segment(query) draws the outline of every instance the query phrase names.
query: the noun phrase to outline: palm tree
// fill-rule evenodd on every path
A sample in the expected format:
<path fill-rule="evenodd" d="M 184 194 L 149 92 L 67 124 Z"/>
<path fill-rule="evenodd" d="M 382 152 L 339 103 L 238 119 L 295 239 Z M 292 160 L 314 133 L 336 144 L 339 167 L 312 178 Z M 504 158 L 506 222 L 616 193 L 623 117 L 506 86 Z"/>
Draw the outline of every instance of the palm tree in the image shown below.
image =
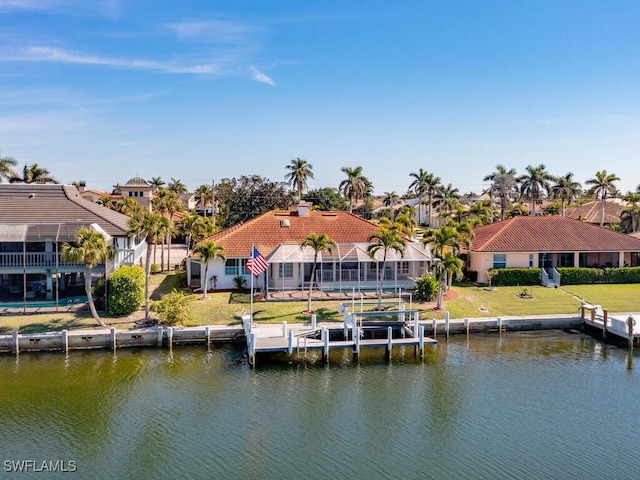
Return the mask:
<path fill-rule="evenodd" d="M 182 203 L 178 195 L 174 191 L 167 188 L 159 191 L 157 196 L 152 201 L 153 206 L 162 216 L 167 218 L 168 222 L 168 228 L 166 228 L 166 235 L 168 238 L 168 246 L 169 250 L 168 257 L 168 270 L 170 270 L 170 257 L 171 239 L 176 230 L 173 227 L 173 215 L 174 213 L 183 209 Z M 161 266 L 161 271 L 164 271 L 164 252 L 165 238 L 162 243 Z"/>
<path fill-rule="evenodd" d="M 224 247 L 220 245 L 216 244 L 216 242 L 212 240 L 204 240 L 197 244 L 194 249 L 194 253 L 198 254 L 203 265 L 204 269 L 204 275 L 203 298 L 207 299 L 208 281 L 208 276 L 209 262 L 219 257 L 223 262 L 227 260 L 224 254 Z"/>
<path fill-rule="evenodd" d="M 427 178 L 430 174 L 421 168 L 420 168 L 418 172 L 414 172 L 410 173 L 410 177 L 414 177 L 414 181 L 409 185 L 409 189 L 413 189 L 418 196 L 419 202 L 419 206 L 423 205 L 423 198 L 427 191 Z M 421 208 L 419 207 L 418 211 L 419 213 L 418 223 L 422 226 L 423 222 L 421 216 Z"/>
<path fill-rule="evenodd" d="M 640 193 L 632 192 L 628 192 L 623 198 L 628 204 L 628 208 L 627 208 L 621 212 L 621 227 L 624 232 L 629 233 L 629 232 L 634 233 L 637 231 L 638 225 L 640 218 Z"/>
<path fill-rule="evenodd" d="M 29 165 L 25 165 L 23 168 L 23 173 L 21 177 L 16 175 L 9 179 L 9 183 L 22 183 L 29 184 L 33 183 L 38 184 L 45 184 L 49 183 L 58 184 L 59 182 L 52 177 L 47 169 L 41 167 L 36 163 Z"/>
<path fill-rule="evenodd" d="M 178 212 L 182 212 L 184 209 L 183 204 L 178 195 L 174 194 L 166 199 L 165 207 L 171 227 L 168 237 L 167 269 L 167 271 L 171 271 L 171 260 L 170 260 L 172 240 L 173 236 L 175 236 L 176 231 L 174 223 L 174 214 Z"/>
<path fill-rule="evenodd" d="M 173 178 L 172 177 L 167 187 L 168 190 L 175 192 L 178 196 L 178 197 L 183 194 L 187 193 L 188 190 L 186 186 L 181 180 Z"/>
<path fill-rule="evenodd" d="M 290 164 L 285 167 L 289 170 L 289 173 L 285 175 L 285 179 L 288 180 L 289 185 L 297 191 L 298 202 L 302 199 L 302 194 L 307 188 L 307 179 L 314 179 L 314 175 L 312 171 L 313 166 L 304 159 L 298 158 L 291 160 Z"/>
<path fill-rule="evenodd" d="M 14 158 L 10 157 L 0 157 L 0 183 L 2 183 L 3 178 L 9 181 L 17 175 L 15 171 L 10 167 L 18 165 L 18 162 Z"/>
<path fill-rule="evenodd" d="M 161 178 L 162 177 L 152 177 L 152 179 L 147 182 L 152 186 L 152 190 L 154 193 L 158 191 L 165 183 Z"/>
<path fill-rule="evenodd" d="M 101 327 L 107 327 L 98 314 L 92 296 L 92 271 L 94 267 L 100 264 L 105 263 L 107 259 L 113 258 L 114 252 L 113 248 L 108 246 L 106 238 L 101 232 L 88 228 L 81 228 L 76 235 L 75 246 L 66 243 L 62 245 L 61 254 L 64 261 L 69 262 L 83 262 L 85 265 L 84 284 L 90 310 L 93 317 Z"/>
<path fill-rule="evenodd" d="M 442 255 L 447 250 L 451 250 L 455 255 L 460 251 L 463 241 L 463 237 L 456 227 L 451 225 L 444 225 L 437 229 L 428 231 L 423 238 L 422 242 L 431 246 L 434 255 Z"/>
<path fill-rule="evenodd" d="M 446 187 L 442 186 L 436 194 L 432 205 L 438 209 L 440 217 L 445 219 L 449 217 L 451 211 L 453 211 L 458 203 L 460 197 L 458 189 L 453 187 L 450 182 Z"/>
<path fill-rule="evenodd" d="M 318 254 L 325 251 L 332 253 L 333 249 L 337 247 L 336 243 L 325 233 L 318 235 L 314 233 L 310 233 L 303 241 L 300 246 L 301 250 L 308 246 L 314 250 L 314 256 L 312 268 L 309 285 L 308 302 L 307 312 L 311 312 L 311 302 L 313 286 L 316 276 Z"/>
<path fill-rule="evenodd" d="M 492 183 L 490 190 L 491 198 L 491 205 L 493 205 L 493 195 L 497 194 L 500 200 L 501 220 L 505 219 L 506 212 L 509 200 L 517 193 L 517 188 L 516 169 L 511 169 L 507 170 L 503 165 L 500 164 L 496 166 L 496 172 L 484 177 L 482 181 L 491 181 Z"/>
<path fill-rule="evenodd" d="M 203 184 L 196 188 L 194 193 L 197 201 L 200 207 L 203 211 L 205 218 L 206 216 L 206 208 L 208 204 L 212 204 L 213 200 L 213 189 L 212 185 Z M 214 214 L 212 212 L 212 217 Z"/>
<path fill-rule="evenodd" d="M 614 195 L 617 190 L 613 182 L 621 180 L 614 173 L 608 174 L 606 170 L 596 172 L 595 178 L 589 179 L 585 182 L 588 185 L 592 185 L 588 192 L 588 194 L 596 198 L 601 198 L 601 214 L 600 227 L 604 226 L 605 209 L 606 199 L 609 194 Z"/>
<path fill-rule="evenodd" d="M 394 191 L 390 192 L 385 192 L 384 195 L 383 202 L 384 206 L 390 209 L 390 219 L 394 221 L 395 214 L 394 207 L 400 203 L 400 196 Z"/>
<path fill-rule="evenodd" d="M 526 167 L 527 174 L 522 175 L 519 179 L 521 186 L 521 193 L 531 199 L 531 215 L 536 216 L 535 206 L 540 200 L 544 189 L 549 194 L 551 190 L 550 182 L 554 180 L 553 176 L 547 172 L 544 164 L 540 164 L 537 168 L 530 165 Z"/>
<path fill-rule="evenodd" d="M 564 176 L 562 176 L 555 179 L 555 183 L 551 189 L 552 198 L 559 198 L 561 201 L 561 216 L 564 216 L 565 210 L 565 203 L 570 203 L 577 198 L 580 193 L 582 188 L 579 182 L 573 181 L 573 173 L 568 173 Z"/>
<path fill-rule="evenodd" d="M 340 170 L 347 175 L 347 179 L 343 180 L 339 185 L 339 189 L 345 197 L 349 198 L 349 212 L 353 213 L 353 200 L 364 196 L 367 185 L 365 182 L 367 182 L 366 178 L 362 174 L 362 166 L 358 166 L 354 168 L 344 167 Z"/>
<path fill-rule="evenodd" d="M 367 248 L 367 252 L 371 258 L 375 260 L 375 254 L 382 249 L 383 257 L 381 268 L 381 273 L 379 273 L 377 293 L 378 303 L 378 308 L 381 308 L 382 294 L 382 289 L 386 266 L 387 255 L 390 250 L 394 250 L 403 256 L 406 243 L 398 229 L 381 227 L 374 232 L 367 240 L 372 243 Z"/>
<path fill-rule="evenodd" d="M 446 251 L 440 255 L 436 255 L 437 260 L 434 265 L 436 278 L 438 281 L 438 292 L 436 309 L 441 309 L 444 295 L 450 283 L 454 279 L 459 280 L 462 276 L 463 263 L 461 259 L 457 257 L 450 251 Z"/>
<path fill-rule="evenodd" d="M 157 214 L 144 209 L 138 209 L 133 214 L 130 219 L 128 235 L 138 237 L 144 237 L 147 246 L 145 266 L 145 319 L 149 320 L 149 287 L 150 280 L 152 244 L 154 247 L 154 251 L 158 240 L 162 235 L 162 229 L 166 219 Z"/>
<path fill-rule="evenodd" d="M 179 226 L 179 231 L 186 237 L 187 243 L 187 257 L 191 249 L 192 242 L 196 243 L 215 232 L 215 227 L 210 218 L 204 218 L 198 215 L 185 214 Z"/>

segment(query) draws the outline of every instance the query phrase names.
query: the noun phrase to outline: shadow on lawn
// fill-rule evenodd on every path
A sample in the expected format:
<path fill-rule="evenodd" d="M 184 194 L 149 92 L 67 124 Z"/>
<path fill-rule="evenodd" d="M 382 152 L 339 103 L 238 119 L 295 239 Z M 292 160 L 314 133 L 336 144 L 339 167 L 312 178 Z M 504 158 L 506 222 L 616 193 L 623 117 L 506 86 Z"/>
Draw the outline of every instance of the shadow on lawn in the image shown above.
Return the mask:
<path fill-rule="evenodd" d="M 65 320 L 59 319 L 46 322 L 35 322 L 24 325 L 19 328 L 19 333 L 24 334 L 49 332 L 50 331 L 61 331 L 66 329 L 89 328 L 96 326 L 96 325 L 93 321 L 87 322 L 85 317 L 77 317 L 77 318 Z M 0 334 L 11 334 L 12 330 L 7 327 L 0 327 Z"/>
<path fill-rule="evenodd" d="M 342 320 L 342 316 L 336 311 L 323 308 L 315 310 L 316 318 L 317 322 L 337 322 Z M 291 317 L 291 313 L 281 315 L 265 317 L 255 318 L 264 312 L 263 310 L 256 310 L 254 307 L 254 321 L 258 323 L 273 323 L 273 321 L 286 317 Z M 311 323 L 311 316 L 305 313 L 301 312 L 294 316 L 296 320 L 302 323 Z"/>

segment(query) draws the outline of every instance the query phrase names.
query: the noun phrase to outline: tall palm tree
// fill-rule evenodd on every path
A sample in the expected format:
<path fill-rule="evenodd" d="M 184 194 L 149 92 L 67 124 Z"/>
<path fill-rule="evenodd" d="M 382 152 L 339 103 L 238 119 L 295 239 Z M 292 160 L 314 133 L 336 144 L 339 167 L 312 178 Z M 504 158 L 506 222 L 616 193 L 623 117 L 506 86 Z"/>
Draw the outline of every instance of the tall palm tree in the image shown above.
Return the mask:
<path fill-rule="evenodd" d="M 210 218 L 204 218 L 198 215 L 185 214 L 179 226 L 178 230 L 186 237 L 187 243 L 187 257 L 191 250 L 191 246 L 194 241 L 196 243 L 215 232 L 215 227 Z"/>
<path fill-rule="evenodd" d="M 493 194 L 497 195 L 500 200 L 501 220 L 505 219 L 506 212 L 508 205 L 510 199 L 516 195 L 518 182 L 516 176 L 516 169 L 508 169 L 499 163 L 496 167 L 496 171 L 489 175 L 484 177 L 482 181 L 488 181 L 492 182 L 490 190 L 491 198 L 491 203 L 493 206 Z"/>
<path fill-rule="evenodd" d="M 428 231 L 427 233 L 423 238 L 422 242 L 431 246 L 434 255 L 442 255 L 445 251 L 450 250 L 455 254 L 459 253 L 463 241 L 463 237 L 456 227 L 451 225 L 443 225 L 437 229 Z"/>
<path fill-rule="evenodd" d="M 445 251 L 442 255 L 436 255 L 437 260 L 434 265 L 436 278 L 438 282 L 438 292 L 436 309 L 441 309 L 442 307 L 443 298 L 450 284 L 453 279 L 459 280 L 462 276 L 463 272 L 463 264 L 462 260 L 449 251 Z"/>
<path fill-rule="evenodd" d="M 612 173 L 608 174 L 606 170 L 597 171 L 594 178 L 588 179 L 585 183 L 592 186 L 588 191 L 588 194 L 601 199 L 601 214 L 600 227 L 604 226 L 606 200 L 609 195 L 615 195 L 617 188 L 613 183 L 621 179 Z"/>
<path fill-rule="evenodd" d="M 384 206 L 390 209 L 390 219 L 394 221 L 395 214 L 394 207 L 400 203 L 400 196 L 394 191 L 390 192 L 385 192 L 384 195 L 383 202 Z"/>
<path fill-rule="evenodd" d="M 313 166 L 304 159 L 297 158 L 290 161 L 290 164 L 285 167 L 290 171 L 285 177 L 291 187 L 296 190 L 298 201 L 302 200 L 302 194 L 307 188 L 307 179 L 314 179 Z"/>
<path fill-rule="evenodd" d="M 149 179 L 148 182 L 152 187 L 152 190 L 154 193 L 158 191 L 165 183 L 161 178 L 162 177 L 152 177 L 150 181 Z"/>
<path fill-rule="evenodd" d="M 623 198 L 629 206 L 621 212 L 621 227 L 624 232 L 629 233 L 635 233 L 637 230 L 640 217 L 640 193 L 632 192 L 628 192 Z"/>
<path fill-rule="evenodd" d="M 337 247 L 336 243 L 325 233 L 320 234 L 310 233 L 303 241 L 300 246 L 301 250 L 309 246 L 314 252 L 314 256 L 310 280 L 309 284 L 308 303 L 307 311 L 311 313 L 311 302 L 313 286 L 316 276 L 318 254 L 325 251 L 332 253 L 333 249 Z"/>
<path fill-rule="evenodd" d="M 178 195 L 174 194 L 167 198 L 165 206 L 167 214 L 171 227 L 170 231 L 167 237 L 168 241 L 167 264 L 167 271 L 171 271 L 171 251 L 172 239 L 176 232 L 175 224 L 174 219 L 174 214 L 180 212 L 184 210 L 183 204 Z"/>
<path fill-rule="evenodd" d="M 428 198 L 427 202 L 428 210 L 428 226 L 432 226 L 432 204 L 434 195 L 439 191 L 441 179 L 433 174 L 425 171 L 421 168 L 418 173 L 412 173 L 409 175 L 415 177 L 415 180 L 411 183 L 410 188 L 414 188 L 419 198 L 419 204 L 422 205 L 425 194 Z"/>
<path fill-rule="evenodd" d="M 552 198 L 557 198 L 561 200 L 561 216 L 564 216 L 565 212 L 565 203 L 570 203 L 577 198 L 580 193 L 582 188 L 579 182 L 573 181 L 573 173 L 567 173 L 567 175 L 556 178 L 554 184 L 551 189 Z"/>
<path fill-rule="evenodd" d="M 544 190 L 548 195 L 551 190 L 551 183 L 555 178 L 547 172 L 544 164 L 541 164 L 536 167 L 530 165 L 526 167 L 527 173 L 521 176 L 519 180 L 521 187 L 521 193 L 531 199 L 531 215 L 536 216 L 535 206 L 540 200 Z"/>
<path fill-rule="evenodd" d="M 93 317 L 101 327 L 106 327 L 105 323 L 98 315 L 94 302 L 92 294 L 92 272 L 94 267 L 107 261 L 107 259 L 113 258 L 114 252 L 113 248 L 109 247 L 105 236 L 100 232 L 90 228 L 82 228 L 76 233 L 75 246 L 68 243 L 62 244 L 61 255 L 65 262 L 80 262 L 85 263 L 84 284 L 90 310 Z"/>
<path fill-rule="evenodd" d="M 419 214 L 418 222 L 421 226 L 424 223 L 421 217 L 421 206 L 423 203 L 424 196 L 427 191 L 427 178 L 430 174 L 426 171 L 420 168 L 418 172 L 413 172 L 409 175 L 414 178 L 413 182 L 409 186 L 409 190 L 413 189 L 418 196 L 419 204 L 418 212 Z"/>
<path fill-rule="evenodd" d="M 208 276 L 209 262 L 217 258 L 223 259 L 221 260 L 226 262 L 226 259 L 223 246 L 216 244 L 216 242 L 212 240 L 203 240 L 194 247 L 194 253 L 198 254 L 203 265 L 204 269 L 204 275 L 203 298 L 207 299 L 208 281 Z"/>
<path fill-rule="evenodd" d="M 207 205 L 212 204 L 213 200 L 213 189 L 212 185 L 203 184 L 196 188 L 194 193 L 199 206 L 201 207 L 206 218 L 206 209 Z M 214 213 L 211 214 L 214 215 Z"/>
<path fill-rule="evenodd" d="M 152 245 L 154 249 L 157 242 L 162 236 L 163 223 L 166 223 L 166 218 L 162 217 L 156 213 L 151 212 L 145 209 L 138 209 L 131 215 L 129 226 L 128 235 L 132 237 L 144 237 L 147 247 L 145 265 L 145 320 L 149 319 L 149 288 L 150 278 Z"/>
<path fill-rule="evenodd" d="M 362 174 L 362 167 L 358 166 L 354 168 L 344 167 L 341 169 L 348 177 L 339 184 L 339 189 L 345 197 L 349 198 L 349 212 L 353 213 L 353 200 L 364 196 L 367 187 L 366 183 L 366 178 Z"/>
<path fill-rule="evenodd" d="M 9 183 L 22 183 L 29 184 L 33 183 L 38 184 L 45 184 L 49 183 L 58 184 L 59 182 L 52 177 L 47 169 L 39 166 L 36 162 L 33 165 L 24 165 L 22 176 L 16 175 L 9 179 Z"/>
<path fill-rule="evenodd" d="M 187 193 L 188 190 L 185 184 L 179 179 L 171 178 L 171 179 L 168 185 L 167 184 L 167 189 L 174 192 L 179 196 L 183 194 Z"/>
<path fill-rule="evenodd" d="M 450 183 L 446 186 L 442 186 L 436 194 L 434 199 L 433 206 L 437 208 L 441 218 L 448 218 L 450 214 L 455 208 L 460 197 L 459 190 Z"/>
<path fill-rule="evenodd" d="M 172 235 L 176 233 L 173 227 L 173 214 L 183 209 L 182 203 L 178 195 L 174 191 L 167 188 L 159 191 L 157 195 L 152 201 L 153 207 L 164 217 L 168 219 L 168 228 L 166 228 L 166 236 L 162 243 L 161 253 L 161 271 L 164 271 L 164 247 L 165 243 L 168 243 L 168 270 L 170 270 L 170 252 Z"/>
<path fill-rule="evenodd" d="M 16 173 L 11 167 L 18 165 L 18 161 L 11 157 L 0 157 L 0 184 L 5 179 L 9 181 L 18 175 Z"/>
<path fill-rule="evenodd" d="M 398 229 L 380 227 L 367 240 L 372 243 L 367 248 L 367 252 L 371 258 L 375 260 L 376 253 L 381 250 L 383 253 L 383 258 L 381 268 L 381 272 L 379 271 L 377 294 L 378 302 L 378 308 L 381 308 L 382 296 L 382 290 L 386 267 L 387 255 L 390 250 L 394 250 L 403 257 L 406 243 Z"/>

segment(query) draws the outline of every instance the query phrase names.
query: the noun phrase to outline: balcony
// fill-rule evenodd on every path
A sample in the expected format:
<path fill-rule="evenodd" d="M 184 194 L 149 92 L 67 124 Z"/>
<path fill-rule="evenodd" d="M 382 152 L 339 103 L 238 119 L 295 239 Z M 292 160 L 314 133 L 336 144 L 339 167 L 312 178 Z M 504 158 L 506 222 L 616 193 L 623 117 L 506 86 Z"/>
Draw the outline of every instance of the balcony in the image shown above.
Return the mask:
<path fill-rule="evenodd" d="M 45 268 L 54 269 L 57 267 L 70 267 L 83 266 L 83 263 L 69 262 L 63 261 L 60 253 L 46 252 L 27 252 L 26 254 L 21 252 L 12 252 L 8 253 L 0 253 L 0 269 L 12 269 L 33 268 Z"/>

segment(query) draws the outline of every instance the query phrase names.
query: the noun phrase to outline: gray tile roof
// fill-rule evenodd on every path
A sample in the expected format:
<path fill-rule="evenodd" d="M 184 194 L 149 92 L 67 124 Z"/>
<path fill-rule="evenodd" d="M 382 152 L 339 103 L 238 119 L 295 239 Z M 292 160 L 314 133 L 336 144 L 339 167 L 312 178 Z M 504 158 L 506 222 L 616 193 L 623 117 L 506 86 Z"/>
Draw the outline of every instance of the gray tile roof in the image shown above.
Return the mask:
<path fill-rule="evenodd" d="M 97 224 L 108 234 L 114 236 L 123 236 L 127 234 L 129 222 L 129 217 L 82 198 L 74 186 L 46 184 L 0 184 L 0 223 L 23 224 L 35 225 L 72 224 Z"/>

